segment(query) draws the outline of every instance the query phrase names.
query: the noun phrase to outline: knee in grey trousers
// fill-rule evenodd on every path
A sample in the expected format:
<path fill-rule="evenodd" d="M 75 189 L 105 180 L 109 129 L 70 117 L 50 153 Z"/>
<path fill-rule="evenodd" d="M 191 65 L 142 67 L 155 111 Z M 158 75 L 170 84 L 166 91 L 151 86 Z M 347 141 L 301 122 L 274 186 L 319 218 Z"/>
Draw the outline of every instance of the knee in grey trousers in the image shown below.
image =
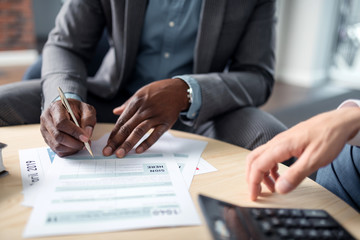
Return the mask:
<path fill-rule="evenodd" d="M 40 119 L 41 109 L 41 80 L 33 80 L 31 81 L 23 81 L 4 85 L 0 86 L 0 126 L 16 125 L 29 124 L 39 123 Z"/>
<path fill-rule="evenodd" d="M 215 119 L 204 124 L 194 131 L 195 133 L 220 140 L 251 150 L 265 143 L 282 131 L 286 130 L 286 127 L 278 120 L 266 112 L 254 107 L 245 107 L 217 117 Z"/>
<path fill-rule="evenodd" d="M 319 169 L 317 173 L 316 182 L 318 183 L 342 199 L 350 205 L 360 213 L 360 148 L 355 146 L 345 145 L 344 149 L 332 163 L 324 167 Z"/>

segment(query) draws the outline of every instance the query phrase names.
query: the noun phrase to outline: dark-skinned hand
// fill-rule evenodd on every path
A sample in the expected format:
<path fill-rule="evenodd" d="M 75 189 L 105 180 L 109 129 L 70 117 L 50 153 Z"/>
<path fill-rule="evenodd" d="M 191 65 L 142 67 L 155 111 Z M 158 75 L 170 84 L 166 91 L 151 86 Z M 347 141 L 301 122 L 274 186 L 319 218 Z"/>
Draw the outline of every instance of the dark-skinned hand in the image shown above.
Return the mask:
<path fill-rule="evenodd" d="M 155 143 L 161 136 L 164 133 L 174 125 L 181 111 L 187 110 L 189 106 L 189 101 L 187 95 L 187 85 L 182 79 L 165 79 L 148 84 L 140 89 L 120 107 L 114 109 L 113 113 L 119 116 L 115 126 L 110 135 L 107 144 L 103 150 L 103 154 L 106 156 L 112 155 L 115 151 L 116 156 L 120 158 L 124 157 L 149 130 L 154 129 L 151 133 L 136 149 L 136 153 L 142 153 Z"/>
<path fill-rule="evenodd" d="M 41 114 L 40 120 L 41 128 L 40 126 L 41 133 L 45 141 L 56 154 L 61 157 L 73 154 L 83 149 L 84 147 L 84 142 L 88 142 L 92 134 L 92 132 L 96 123 L 96 111 L 94 107 L 83 102 L 73 99 L 67 99 L 80 126 L 79 128 L 71 119 L 70 115 L 65 108 L 60 100 L 54 102 Z"/>

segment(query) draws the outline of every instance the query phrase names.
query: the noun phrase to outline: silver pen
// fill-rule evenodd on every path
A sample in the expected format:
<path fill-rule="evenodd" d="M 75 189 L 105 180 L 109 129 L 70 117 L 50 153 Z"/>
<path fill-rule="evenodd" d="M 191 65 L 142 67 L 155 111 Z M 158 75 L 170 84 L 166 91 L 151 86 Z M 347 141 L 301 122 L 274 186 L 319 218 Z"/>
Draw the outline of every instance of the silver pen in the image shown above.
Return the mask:
<path fill-rule="evenodd" d="M 80 127 L 76 118 L 71 108 L 69 103 L 62 90 L 59 86 L 58 89 L 61 101 L 65 108 L 69 113 L 70 114 L 72 119 L 76 125 L 76 126 Z M 85 147 L 91 155 L 93 158 L 94 156 L 92 152 L 92 151 L 88 142 L 86 142 L 84 143 Z"/>

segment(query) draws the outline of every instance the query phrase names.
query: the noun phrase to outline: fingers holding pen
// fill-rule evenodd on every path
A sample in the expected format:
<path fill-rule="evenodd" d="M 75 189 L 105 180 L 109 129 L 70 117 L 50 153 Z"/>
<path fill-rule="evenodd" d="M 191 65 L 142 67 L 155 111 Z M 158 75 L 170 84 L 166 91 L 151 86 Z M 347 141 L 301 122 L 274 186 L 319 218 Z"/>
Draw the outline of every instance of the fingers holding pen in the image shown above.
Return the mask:
<path fill-rule="evenodd" d="M 84 145 L 81 142 L 77 141 L 73 141 L 73 138 L 69 138 L 64 134 L 59 133 L 61 132 L 56 131 L 56 129 L 46 128 L 46 126 L 41 126 L 40 130 L 45 141 L 56 154 L 61 157 L 73 154 L 77 152 L 82 149 Z"/>
<path fill-rule="evenodd" d="M 96 123 L 96 113 L 95 109 L 91 106 L 87 104 L 74 99 L 68 99 L 68 101 L 77 121 L 80 123 L 80 127 L 76 126 L 76 125 L 72 120 L 70 116 L 64 107 L 56 111 L 51 111 L 52 116 L 54 125 L 58 130 L 67 134 L 83 142 L 89 142 L 92 133 L 92 129 L 93 129 Z M 84 130 L 88 127 L 88 130 Z"/>
<path fill-rule="evenodd" d="M 50 107 L 43 112 L 40 118 L 41 127 L 40 129 L 46 143 L 60 156 L 64 156 L 72 154 L 82 149 L 84 145 L 82 141 L 88 141 L 89 139 L 87 135 L 83 129 L 77 127 L 70 119 L 68 114 L 65 109 L 59 101 L 53 103 Z"/>
<path fill-rule="evenodd" d="M 93 130 L 95 126 L 97 121 L 96 118 L 96 111 L 94 107 L 90 105 L 86 104 L 82 104 L 81 107 L 81 116 L 80 127 L 84 129 L 86 133 L 89 138 L 92 136 Z"/>

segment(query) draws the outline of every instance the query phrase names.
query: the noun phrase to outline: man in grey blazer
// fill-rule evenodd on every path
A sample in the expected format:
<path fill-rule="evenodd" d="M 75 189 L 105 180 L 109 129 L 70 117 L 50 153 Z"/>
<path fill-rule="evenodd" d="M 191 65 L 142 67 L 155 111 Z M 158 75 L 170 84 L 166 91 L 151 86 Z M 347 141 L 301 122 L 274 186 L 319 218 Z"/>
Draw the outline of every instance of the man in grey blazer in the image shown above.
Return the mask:
<path fill-rule="evenodd" d="M 149 148 L 167 129 L 174 128 L 208 136 L 251 149 L 266 142 L 285 128 L 282 124 L 270 115 L 256 108 L 269 98 L 273 86 L 275 31 L 275 1 L 256 0 L 189 0 L 175 1 L 153 0 L 73 0 L 65 2 L 57 18 L 55 27 L 50 34 L 43 51 L 42 79 L 0 86 L 0 125 L 26 124 L 39 122 L 40 115 L 41 131 L 46 142 L 58 155 L 63 156 L 75 153 L 83 148 L 83 143 L 89 140 L 96 122 L 117 122 L 103 151 L 104 155 L 110 155 L 114 153 L 119 157 L 125 156 L 128 152 L 148 130 L 153 129 L 149 137 L 135 149 L 139 154 Z M 105 28 L 108 33 L 110 48 L 105 57 L 102 64 L 94 77 L 87 77 L 86 66 Z M 74 125 L 58 98 L 58 85 L 63 89 L 80 123 L 80 129 Z"/>

